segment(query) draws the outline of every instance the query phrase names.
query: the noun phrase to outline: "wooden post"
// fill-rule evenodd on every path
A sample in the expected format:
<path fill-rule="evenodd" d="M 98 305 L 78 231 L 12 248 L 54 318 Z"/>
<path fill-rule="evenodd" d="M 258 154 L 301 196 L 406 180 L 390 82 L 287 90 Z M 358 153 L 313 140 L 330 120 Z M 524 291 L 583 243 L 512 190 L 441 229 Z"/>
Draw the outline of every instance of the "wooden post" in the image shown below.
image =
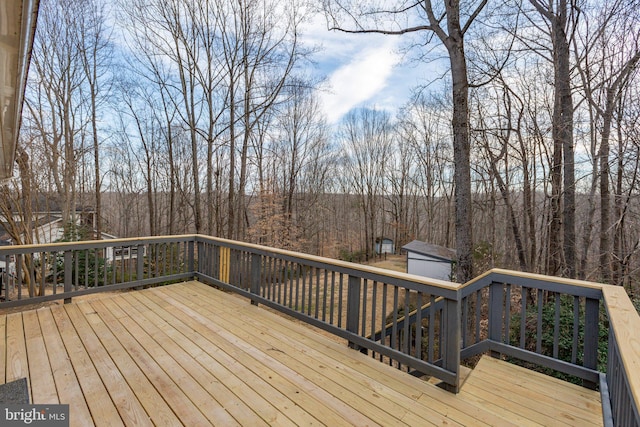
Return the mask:
<path fill-rule="evenodd" d="M 260 293 L 260 287 L 261 269 L 262 259 L 261 255 L 257 254 L 251 254 L 251 274 L 250 291 L 252 294 L 259 295 Z M 251 298 L 251 304 L 257 306 L 258 302 Z"/>
<path fill-rule="evenodd" d="M 230 275 L 230 247 L 219 247 L 220 259 L 219 280 L 226 283 L 229 283 Z"/>
<path fill-rule="evenodd" d="M 208 273 L 206 259 L 206 251 L 204 242 L 198 241 L 197 242 L 197 261 L 198 269 L 197 273 L 209 274 Z"/>
<path fill-rule="evenodd" d="M 144 279 L 144 245 L 139 243 L 136 247 L 136 281 L 140 281 Z M 140 289 L 143 287 L 138 287 L 135 289 Z"/>
<path fill-rule="evenodd" d="M 194 240 L 190 240 L 188 243 L 188 255 L 187 253 L 188 259 L 187 265 L 188 267 L 188 272 L 193 274 L 195 277 L 195 247 Z"/>
<path fill-rule="evenodd" d="M 448 391 L 455 393 L 459 393 L 460 372 L 460 353 L 461 331 L 461 322 L 460 301 L 452 299 L 446 299 L 444 307 L 444 317 L 446 321 L 444 328 L 441 325 L 441 331 L 444 335 L 444 341 L 443 368 L 455 374 L 455 380 L 454 384 L 445 384 L 444 388 Z"/>
<path fill-rule="evenodd" d="M 502 342 L 502 331 L 504 307 L 504 287 L 503 283 L 498 283 L 492 282 L 489 289 L 489 340 L 497 342 Z M 497 358 L 501 357 L 499 352 L 491 351 L 491 357 Z"/>
<path fill-rule="evenodd" d="M 357 334 L 358 332 L 360 308 L 361 281 L 360 277 L 348 275 L 347 303 L 347 322 L 346 327 L 347 331 L 352 332 Z M 352 342 L 347 343 L 351 349 L 359 350 L 359 346 Z"/>
<path fill-rule="evenodd" d="M 584 366 L 597 371 L 598 357 L 599 322 L 599 305 L 600 301 L 598 299 L 586 298 L 585 308 L 584 347 Z M 597 385 L 596 383 L 588 381 L 584 381 L 582 386 L 595 390 Z"/>
<path fill-rule="evenodd" d="M 64 252 L 64 293 L 70 293 L 72 289 L 72 251 L 68 250 Z M 72 298 L 65 298 L 63 303 L 67 304 L 72 302 Z"/>

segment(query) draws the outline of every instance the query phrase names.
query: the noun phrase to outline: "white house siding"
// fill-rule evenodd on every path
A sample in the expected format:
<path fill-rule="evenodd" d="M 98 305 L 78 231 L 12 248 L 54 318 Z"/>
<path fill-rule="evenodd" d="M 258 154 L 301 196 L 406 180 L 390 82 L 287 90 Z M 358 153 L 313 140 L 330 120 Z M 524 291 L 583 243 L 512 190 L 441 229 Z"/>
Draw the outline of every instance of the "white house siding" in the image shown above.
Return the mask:
<path fill-rule="evenodd" d="M 62 226 L 61 221 L 55 221 L 41 226 L 37 228 L 34 232 L 34 242 L 41 244 L 53 243 L 61 240 L 64 234 L 64 230 Z"/>

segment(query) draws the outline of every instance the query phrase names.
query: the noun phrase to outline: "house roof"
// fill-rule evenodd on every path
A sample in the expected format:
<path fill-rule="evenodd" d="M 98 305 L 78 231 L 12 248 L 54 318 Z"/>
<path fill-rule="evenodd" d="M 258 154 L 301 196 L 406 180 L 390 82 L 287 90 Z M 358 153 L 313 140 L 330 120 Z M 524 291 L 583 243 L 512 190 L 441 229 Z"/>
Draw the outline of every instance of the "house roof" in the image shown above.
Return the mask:
<path fill-rule="evenodd" d="M 2 105 L 3 111 L 0 115 L 0 181 L 10 178 L 13 170 L 18 132 L 20 125 L 23 99 L 36 24 L 36 19 L 39 1 L 18 0 L 20 1 L 4 2 L 0 14 L 3 18 L 3 24 L 2 39 L 0 46 L 0 55 L 3 59 L 0 63 L 0 76 L 3 76 L 2 87 Z"/>
<path fill-rule="evenodd" d="M 36 229 L 48 224 L 52 224 L 61 221 L 62 217 L 54 213 L 34 213 L 33 223 L 33 227 Z M 7 228 L 7 223 L 3 221 L 5 218 L 0 217 L 0 241 L 8 242 L 12 242 L 12 237 Z M 15 222 L 19 229 L 25 229 L 22 225 L 22 220 L 16 217 Z"/>
<path fill-rule="evenodd" d="M 386 243 L 390 242 L 393 243 L 393 239 L 386 237 L 380 237 L 376 238 L 376 243 Z"/>
<path fill-rule="evenodd" d="M 403 246 L 402 249 L 406 251 L 437 258 L 448 261 L 453 261 L 456 257 L 456 251 L 439 245 L 432 244 L 417 240 L 413 240 L 413 241 Z"/>

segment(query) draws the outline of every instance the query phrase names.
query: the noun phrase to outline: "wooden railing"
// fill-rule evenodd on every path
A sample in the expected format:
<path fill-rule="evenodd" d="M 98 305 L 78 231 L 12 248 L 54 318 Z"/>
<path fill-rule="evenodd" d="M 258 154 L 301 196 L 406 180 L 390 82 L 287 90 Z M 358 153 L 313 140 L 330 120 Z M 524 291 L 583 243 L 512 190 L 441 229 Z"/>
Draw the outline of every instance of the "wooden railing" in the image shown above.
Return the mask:
<path fill-rule="evenodd" d="M 192 278 L 194 274 L 194 235 L 150 238 L 120 239 L 95 241 L 0 247 L 0 260 L 5 269 L 0 276 L 0 307 L 10 307 L 43 302 L 58 299 L 64 299 L 68 301 L 73 297 L 87 294 L 176 281 Z"/>
<path fill-rule="evenodd" d="M 497 355 L 503 355 L 584 380 L 585 384 L 594 388 L 599 381 L 598 362 L 599 337 L 606 334 L 606 316 L 601 308 L 602 286 L 587 282 L 570 281 L 546 276 L 521 273 L 495 269 L 465 285 L 462 290 L 462 358 L 465 359 L 481 353 L 491 352 Z"/>
<path fill-rule="evenodd" d="M 255 304 L 263 304 L 344 338 L 350 346 L 383 362 L 415 374 L 426 374 L 439 378 L 447 389 L 457 393 L 460 383 L 460 363 L 485 353 L 544 369 L 581 381 L 588 387 L 599 387 L 603 395 L 605 421 L 615 425 L 640 425 L 638 410 L 640 399 L 640 320 L 624 289 L 600 284 L 501 270 L 492 270 L 465 285 L 435 280 L 309 255 L 199 235 L 178 236 L 5 247 L 0 248 L 0 261 L 4 261 L 0 307 L 71 298 L 89 293 L 168 283 L 192 278 L 244 295 Z"/>
<path fill-rule="evenodd" d="M 347 340 L 350 346 L 399 368 L 435 376 L 443 380 L 451 390 L 457 391 L 459 380 L 459 339 L 460 326 L 458 292 L 459 284 L 434 281 L 420 277 L 319 257 L 214 238 L 197 236 L 197 277 L 200 281 L 213 284 L 246 296 L 254 302 L 266 305 L 328 331 Z M 408 313 L 415 307 L 437 299 L 443 299 L 429 316 L 423 319 L 419 314 L 413 316 L 414 324 L 403 321 L 403 313 Z M 382 328 L 384 338 L 371 338 Z M 415 328 L 415 324 L 424 324 L 424 341 L 422 337 L 422 328 Z"/>
<path fill-rule="evenodd" d="M 640 426 L 640 318 L 624 289 L 620 287 L 604 286 L 603 291 L 604 300 L 609 319 L 609 338 L 606 377 L 601 390 L 606 388 L 613 422 L 618 426 Z"/>

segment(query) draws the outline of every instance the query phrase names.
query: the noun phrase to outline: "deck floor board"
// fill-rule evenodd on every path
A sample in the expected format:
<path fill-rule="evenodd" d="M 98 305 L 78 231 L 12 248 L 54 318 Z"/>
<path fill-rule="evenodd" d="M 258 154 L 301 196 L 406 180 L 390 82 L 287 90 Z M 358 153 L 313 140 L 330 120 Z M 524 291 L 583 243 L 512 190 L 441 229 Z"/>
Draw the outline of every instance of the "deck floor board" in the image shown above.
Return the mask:
<path fill-rule="evenodd" d="M 63 306 L 56 306 L 51 309 L 55 321 L 79 383 L 81 389 L 90 411 L 94 423 L 98 426 L 113 426 L 124 425 L 112 400 L 95 366 L 92 356 L 88 354 L 80 337 L 80 332 L 75 327 Z"/>
<path fill-rule="evenodd" d="M 149 419 L 141 404 L 137 399 L 135 394 L 128 385 L 125 379 L 94 331 L 84 316 L 80 311 L 77 304 L 69 304 L 64 306 L 68 315 L 77 330 L 90 359 L 93 363 L 100 377 L 123 421 L 127 425 L 147 426 L 152 424 Z"/>
<path fill-rule="evenodd" d="M 488 357 L 482 359 L 474 371 L 474 379 L 473 384 L 481 384 L 491 387 L 496 394 L 500 390 L 508 390 L 512 392 L 505 396 L 517 407 L 527 407 L 536 412 L 538 406 L 543 405 L 552 409 L 546 414 L 554 419 L 564 419 L 568 425 L 597 425 L 601 420 L 598 416 L 596 410 L 602 405 L 599 401 L 575 398 L 573 394 L 562 389 L 546 386 L 540 381 L 536 381 L 538 376 L 534 372 L 524 368 L 520 368 L 495 361 Z M 574 385 L 577 393 L 584 387 Z"/>
<path fill-rule="evenodd" d="M 351 349 L 305 325 L 198 282 L 187 283 L 101 296 L 97 299 L 0 316 L 0 326 L 4 339 L 0 341 L 0 378 L 3 382 L 27 376 L 34 403 L 70 403 L 71 425 L 198 425 L 287 426 L 296 425 L 496 425 L 602 425 L 598 393 L 483 356 L 457 396 L 425 381 L 406 374 Z"/>
<path fill-rule="evenodd" d="M 315 358 L 311 351 L 299 352 L 290 336 L 273 336 L 278 325 L 268 322 L 268 318 L 263 321 L 259 327 L 252 322 L 239 321 L 233 321 L 233 313 L 228 308 L 216 304 L 212 305 L 205 300 L 197 299 L 205 303 L 196 303 L 198 312 L 206 316 L 210 315 L 215 312 L 225 312 L 229 316 L 222 316 L 216 326 L 223 327 L 228 331 L 233 330 L 235 335 L 247 341 L 252 340 L 253 345 L 284 365 L 294 370 L 338 399 L 347 403 L 356 410 L 384 424 L 388 425 L 401 422 L 402 418 L 408 416 L 408 410 L 396 402 L 390 401 L 388 396 L 381 395 L 380 390 L 375 390 L 357 383 L 352 376 L 339 372 L 342 363 L 334 358 L 334 366 L 329 367 L 324 365 L 326 357 Z M 414 421 L 427 425 L 435 421 L 422 418 Z M 182 303 L 189 302 L 183 298 Z"/>
<path fill-rule="evenodd" d="M 235 398 L 242 402 L 250 402 L 251 409 L 269 425 L 297 425 L 290 418 L 295 419 L 298 423 L 308 425 L 316 424 L 319 422 L 289 399 L 262 377 L 245 370 L 241 377 L 236 374 L 242 368 L 238 361 L 223 351 L 212 342 L 204 338 L 203 334 L 207 335 L 207 328 L 197 322 L 190 324 L 191 317 L 183 318 L 175 316 L 158 306 L 153 310 L 147 311 L 145 315 L 151 321 L 164 327 L 176 342 L 182 345 L 221 382 L 227 386 Z M 136 295 L 142 304 L 147 304 L 153 307 L 153 302 L 149 298 Z M 286 415 L 279 411 L 278 407 L 287 409 Z"/>
<path fill-rule="evenodd" d="M 94 425 L 86 400 L 64 344 L 54 320 L 52 312 L 50 308 L 44 308 L 37 311 L 43 337 L 53 375 L 58 398 L 58 402 L 54 402 L 41 400 L 33 400 L 32 402 L 38 404 L 64 403 L 69 404 L 70 418 L 70 425 L 75 426 L 90 426 Z"/>
<path fill-rule="evenodd" d="M 30 375 L 29 374 L 31 385 L 30 391 L 34 401 L 47 401 L 55 404 L 59 403 L 52 371 L 37 313 L 34 310 L 23 313 L 23 323 Z"/>
<path fill-rule="evenodd" d="M 220 318 L 227 328 L 233 328 L 238 335 L 247 339 L 253 339 L 254 344 L 266 351 L 270 351 L 273 356 L 288 366 L 295 366 L 296 370 L 345 401 L 360 411 L 369 414 L 382 423 L 387 424 L 410 421 L 415 425 L 439 424 L 446 421 L 452 423 L 461 422 L 454 417 L 449 417 L 436 411 L 425 411 L 423 417 L 415 411 L 416 400 L 410 397 L 414 390 L 412 386 L 404 386 L 398 391 L 384 385 L 384 381 L 371 381 L 372 377 L 379 375 L 379 370 L 375 369 L 368 375 L 361 375 L 358 370 L 351 368 L 353 351 L 349 350 L 347 354 L 331 354 L 332 365 L 325 366 L 328 355 L 317 350 L 324 346 L 321 341 L 306 345 L 303 352 L 297 350 L 296 344 L 301 335 L 296 333 L 296 328 L 291 328 L 279 322 L 277 317 L 271 313 L 260 318 L 259 324 L 253 317 L 236 325 L 229 320 L 233 315 L 233 308 L 211 300 L 207 289 L 201 289 L 202 292 L 187 294 L 181 291 L 183 303 L 189 301 L 188 295 L 197 295 L 198 298 L 192 299 L 200 308 L 201 312 L 206 315 L 223 312 L 229 314 Z M 367 363 L 373 362 L 374 367 L 378 367 L 379 363 L 366 358 Z M 458 412 L 457 416 L 465 421 L 465 415 Z M 278 343 L 277 348 L 272 343 Z"/>

